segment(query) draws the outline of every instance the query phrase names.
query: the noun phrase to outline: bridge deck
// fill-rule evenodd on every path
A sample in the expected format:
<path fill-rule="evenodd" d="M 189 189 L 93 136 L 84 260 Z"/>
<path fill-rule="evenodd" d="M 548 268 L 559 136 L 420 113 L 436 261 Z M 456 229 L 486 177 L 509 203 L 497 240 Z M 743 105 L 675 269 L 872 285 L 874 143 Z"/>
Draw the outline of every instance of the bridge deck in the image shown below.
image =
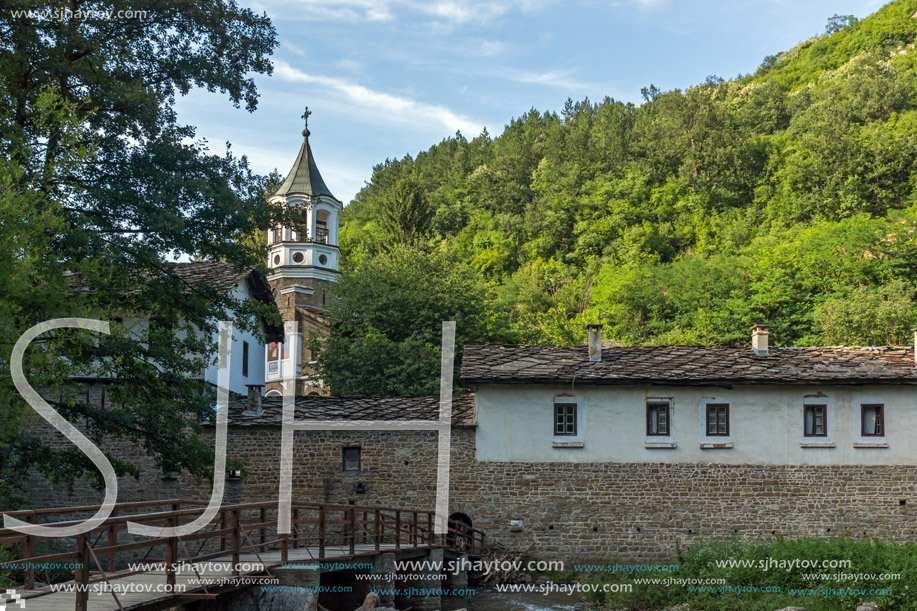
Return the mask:
<path fill-rule="evenodd" d="M 161 590 L 166 584 L 165 570 L 152 571 L 123 577 L 112 577 L 110 580 L 125 610 L 138 609 L 177 598 L 183 593 L 204 593 L 205 588 L 199 585 L 198 575 L 189 568 L 183 568 L 175 574 L 175 595 Z M 25 610 L 30 611 L 73 611 L 76 601 L 76 594 L 71 592 L 56 592 L 26 599 Z M 232 579 L 231 555 L 215 558 L 201 564 L 200 578 L 211 583 L 207 589 L 222 592 L 227 590 L 211 584 L 223 578 Z M 372 556 L 378 553 L 373 545 L 356 545 L 355 555 L 351 555 L 349 546 L 326 547 L 323 562 L 360 557 Z M 118 604 L 109 592 L 93 591 L 88 600 L 88 611 L 119 611 Z M 289 549 L 287 564 L 306 564 L 317 561 L 319 548 Z M 260 574 L 266 576 L 262 563 L 255 554 L 240 554 L 240 563 L 252 565 L 252 570 L 241 575 L 242 578 Z M 282 565 L 280 550 L 259 554 L 269 570 Z M 399 553 L 429 550 L 430 545 L 402 545 Z M 393 543 L 379 546 L 383 552 L 397 551 Z M 45 589 L 29 592 L 28 596 L 34 596 Z M 10 610 L 19 609 L 17 605 L 7 605 Z M 107 584 L 103 583 L 91 584 L 100 588 Z M 226 566 L 221 571 L 220 563 Z"/>
<path fill-rule="evenodd" d="M 180 600 L 182 596 L 223 593 L 249 585 L 222 581 L 233 578 L 233 566 L 238 561 L 237 578 L 260 576 L 284 563 L 324 562 L 370 556 L 391 550 L 404 554 L 441 547 L 457 549 L 473 554 L 483 548 L 484 532 L 460 524 L 447 529 L 448 535 L 434 533 L 434 512 L 347 505 L 293 503 L 288 517 L 289 533 L 279 533 L 280 511 L 276 501 L 223 506 L 207 525 L 180 537 L 170 535 L 148 538 L 130 534 L 128 522 L 159 528 L 184 526 L 201 515 L 206 505 L 199 501 L 167 500 L 116 504 L 109 517 L 95 527 L 75 537 L 0 528 L 0 544 L 19 550 L 10 564 L 19 563 L 17 593 L 24 598 L 28 611 L 113 611 L 123 609 L 163 609 Z M 95 506 L 18 511 L 6 513 L 30 524 L 49 527 L 76 526 L 99 509 Z M 49 586 L 35 587 L 38 580 L 61 582 L 61 573 L 54 575 L 42 568 L 62 563 L 73 564 L 72 580 L 55 586 L 65 591 L 52 591 Z M 0 610 L 10 596 L 0 592 Z M 19 609 L 19 605 L 6 603 L 7 610 Z"/>

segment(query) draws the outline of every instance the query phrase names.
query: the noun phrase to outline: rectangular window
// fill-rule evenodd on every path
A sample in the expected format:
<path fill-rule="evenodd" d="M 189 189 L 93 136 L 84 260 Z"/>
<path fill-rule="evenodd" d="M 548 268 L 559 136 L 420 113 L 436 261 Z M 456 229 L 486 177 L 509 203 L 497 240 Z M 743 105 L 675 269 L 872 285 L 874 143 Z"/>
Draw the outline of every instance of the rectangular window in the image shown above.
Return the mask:
<path fill-rule="evenodd" d="M 729 404 L 720 404 L 708 403 L 706 406 L 706 432 L 707 436 L 729 436 Z"/>
<path fill-rule="evenodd" d="M 577 418 L 577 405 L 574 403 L 554 403 L 554 436 L 575 436 L 577 432 L 576 422 Z"/>
<path fill-rule="evenodd" d="M 661 401 L 652 401 L 647 403 L 647 436 L 668 436 L 670 428 L 670 403 Z"/>
<path fill-rule="evenodd" d="M 827 437 L 827 405 L 819 404 L 808 404 L 804 406 L 804 437 Z"/>
<path fill-rule="evenodd" d="M 242 374 L 244 377 L 248 377 L 249 365 L 249 344 L 247 341 L 243 341 L 242 350 Z"/>
<path fill-rule="evenodd" d="M 361 448 L 357 446 L 356 446 L 342 448 L 342 465 L 343 471 L 357 472 L 361 471 Z"/>
<path fill-rule="evenodd" d="M 880 404 L 865 404 L 861 406 L 862 414 L 862 426 L 861 433 L 863 437 L 880 437 L 884 436 L 884 405 Z"/>

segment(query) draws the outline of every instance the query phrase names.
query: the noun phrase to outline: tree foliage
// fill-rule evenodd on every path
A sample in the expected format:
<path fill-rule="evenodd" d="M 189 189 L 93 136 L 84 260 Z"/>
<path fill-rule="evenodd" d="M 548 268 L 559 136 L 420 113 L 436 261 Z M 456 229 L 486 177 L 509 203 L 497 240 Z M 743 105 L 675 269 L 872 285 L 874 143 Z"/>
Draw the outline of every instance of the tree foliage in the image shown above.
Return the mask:
<path fill-rule="evenodd" d="M 384 209 L 402 179 L 416 180 L 435 212 L 425 246 L 467 263 L 486 288 L 492 316 L 506 321 L 503 339 L 541 344 L 573 344 L 585 341 L 585 323 L 602 321 L 610 338 L 627 343 L 746 344 L 750 324 L 769 322 L 776 344 L 908 343 L 917 254 L 912 236 L 917 232 L 917 104 L 915 0 L 896 0 L 862 21 L 835 16 L 836 30 L 768 59 L 754 75 L 728 80 L 715 77 L 681 91 L 645 87 L 641 106 L 610 99 L 567 101 L 561 113 L 531 111 L 511 121 L 497 138 L 486 132 L 470 140 L 459 134 L 414 156 L 377 165 L 372 179 L 343 214 L 342 244 L 349 268 L 355 273 L 385 250 Z"/>
<path fill-rule="evenodd" d="M 21 333 L 39 322 L 58 317 L 84 317 L 111 321 L 110 335 L 64 330 L 41 335 L 26 354 L 25 370 L 29 380 L 66 419 L 82 423 L 91 438 L 128 439 L 150 452 L 168 470 L 184 469 L 206 476 L 212 453 L 197 437 L 202 417 L 212 413 L 213 394 L 198 381 L 212 349 L 208 338 L 217 320 L 231 319 L 253 329 L 256 311 L 213 288 L 188 286 L 170 270 L 172 255 L 187 253 L 201 258 L 232 260 L 241 267 L 260 263 L 263 256 L 249 236 L 277 216 L 261 198 L 264 180 L 250 171 L 244 158 L 213 154 L 194 138 L 194 128 L 178 124 L 173 107 L 175 98 L 198 86 L 226 94 L 232 103 L 254 110 L 258 100 L 252 75 L 271 72 L 269 57 L 277 41 L 270 21 L 231 1 L 126 3 L 117 1 L 74 4 L 70 13 L 44 1 L 17 3 L 27 14 L 15 14 L 9 7 L 0 14 L 0 345 L 0 361 L 8 372 L 11 349 Z M 23 427 L 37 420 L 7 377 L 0 377 L 0 494 L 25 481 L 30 467 L 62 482 L 96 471 L 81 452 L 44 445 Z M 114 378 L 105 409 L 86 404 L 69 380 L 86 375 Z M 108 11 L 147 11 L 141 18 L 108 18 Z M 131 321 L 140 317 L 156 322 L 138 337 Z M 132 464 L 114 462 L 119 473 L 134 472 Z"/>
<path fill-rule="evenodd" d="M 318 355 L 318 369 L 323 379 L 336 395 L 400 395 L 435 394 L 439 392 L 442 321 L 456 321 L 456 369 L 460 363 L 461 348 L 464 344 L 484 341 L 494 324 L 488 318 L 483 285 L 470 267 L 442 254 L 401 245 L 371 258 L 340 280 L 335 290 L 339 300 L 330 307 L 332 326 L 328 339 L 312 338 L 312 348 Z"/>

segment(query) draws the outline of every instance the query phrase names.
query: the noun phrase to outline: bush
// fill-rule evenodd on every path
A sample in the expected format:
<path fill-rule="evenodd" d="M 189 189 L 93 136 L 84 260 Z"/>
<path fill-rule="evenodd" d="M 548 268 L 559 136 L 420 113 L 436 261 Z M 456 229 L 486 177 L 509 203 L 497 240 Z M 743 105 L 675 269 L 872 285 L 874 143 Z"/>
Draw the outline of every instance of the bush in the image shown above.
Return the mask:
<path fill-rule="evenodd" d="M 853 611 L 862 602 L 875 601 L 883 611 L 917 609 L 917 592 L 907 586 L 917 583 L 917 544 L 901 545 L 879 541 L 855 541 L 847 538 L 786 540 L 780 538 L 770 541 L 742 541 L 710 542 L 697 544 L 677 553 L 679 572 L 662 574 L 640 573 L 589 574 L 581 578 L 581 582 L 631 584 L 633 591 L 624 593 L 588 593 L 583 599 L 607 608 L 646 611 L 665 609 L 686 602 L 692 611 L 728 611 L 771 611 L 789 606 L 803 607 L 811 611 Z M 661 579 L 704 580 L 693 586 L 637 583 L 656 578 Z M 849 561 L 851 565 L 838 568 L 799 566 L 802 562 L 820 562 Z M 722 585 L 711 585 L 706 580 L 722 580 Z M 889 590 L 884 594 L 876 594 L 874 590 Z"/>

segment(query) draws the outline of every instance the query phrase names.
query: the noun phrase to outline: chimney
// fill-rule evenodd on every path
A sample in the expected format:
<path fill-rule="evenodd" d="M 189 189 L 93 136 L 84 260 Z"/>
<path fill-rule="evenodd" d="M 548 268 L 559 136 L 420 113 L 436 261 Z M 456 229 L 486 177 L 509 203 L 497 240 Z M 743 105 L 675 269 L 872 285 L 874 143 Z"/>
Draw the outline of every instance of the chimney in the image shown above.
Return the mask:
<path fill-rule="evenodd" d="M 262 398 L 261 391 L 262 385 L 256 384 L 250 384 L 246 386 L 248 390 L 246 411 L 248 412 L 261 414 L 262 410 Z"/>
<path fill-rule="evenodd" d="M 752 348 L 756 355 L 765 355 L 769 354 L 769 339 L 768 326 L 759 324 L 752 327 Z"/>
<path fill-rule="evenodd" d="M 593 323 L 586 326 L 588 335 L 589 361 L 602 361 L 601 349 L 602 345 L 601 332 L 603 325 L 599 323 Z"/>

